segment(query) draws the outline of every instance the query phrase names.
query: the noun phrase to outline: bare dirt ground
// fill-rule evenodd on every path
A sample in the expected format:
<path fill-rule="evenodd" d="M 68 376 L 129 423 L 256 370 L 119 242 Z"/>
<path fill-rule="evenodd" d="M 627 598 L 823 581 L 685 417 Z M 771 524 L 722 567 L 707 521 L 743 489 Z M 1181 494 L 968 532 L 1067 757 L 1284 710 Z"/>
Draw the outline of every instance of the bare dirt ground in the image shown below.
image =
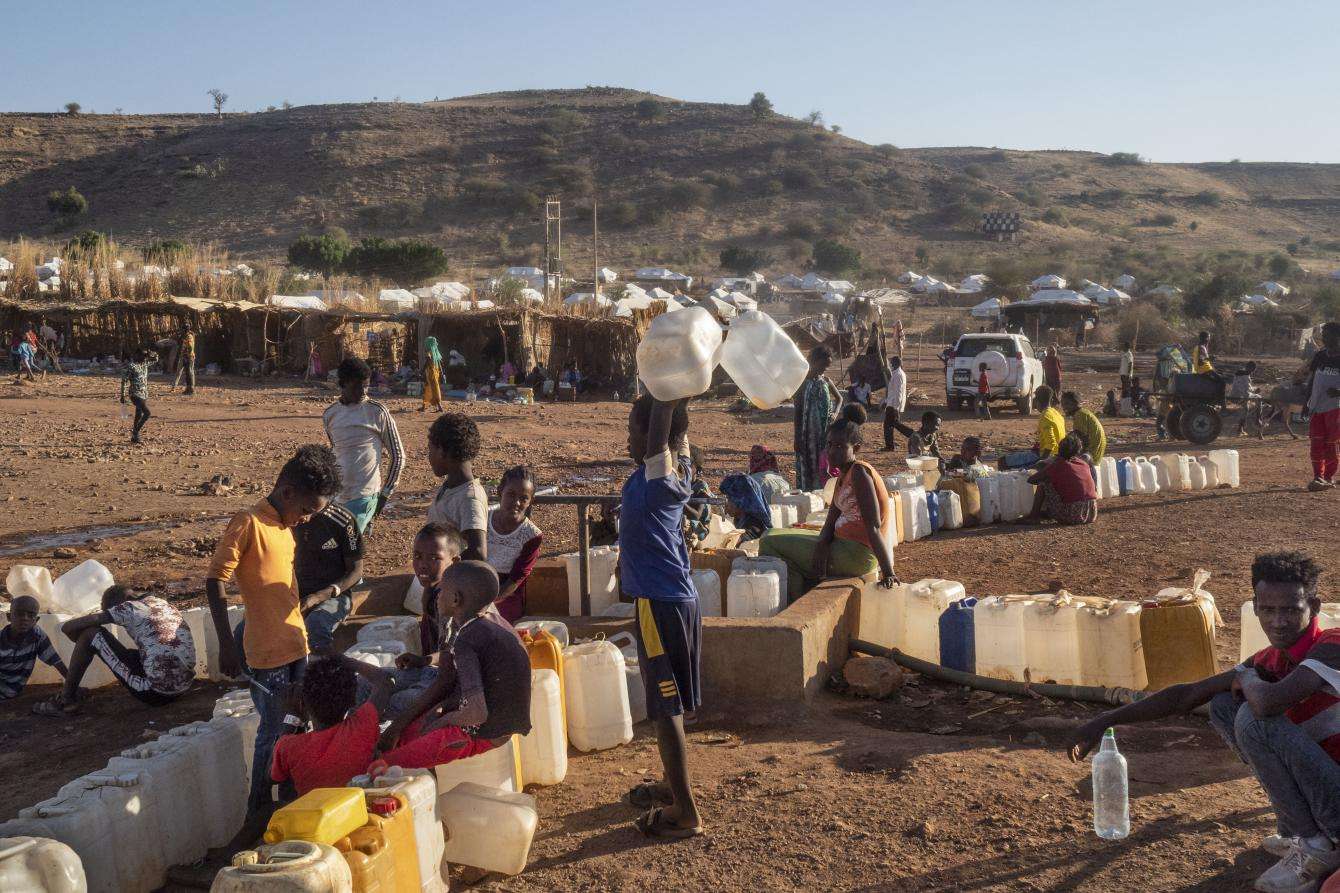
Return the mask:
<path fill-rule="evenodd" d="M 958 890 L 1219 890 L 1243 888 L 1272 861 L 1254 845 L 1274 828 L 1266 798 L 1198 717 L 1122 731 L 1120 740 L 1131 764 L 1133 836 L 1105 843 L 1091 833 L 1086 766 L 1071 765 L 1060 748 L 1067 729 L 1096 707 L 989 696 L 916 679 L 895 699 L 871 703 L 825 693 L 810 707 L 755 709 L 708 703 L 691 733 L 693 770 L 710 830 L 703 839 L 671 845 L 648 843 L 631 828 L 632 811 L 618 802 L 622 793 L 659 764 L 645 725 L 627 748 L 573 757 L 565 784 L 538 792 L 542 821 L 526 874 L 495 884 L 509 890 L 713 889 Z M 199 602 L 212 545 L 229 513 L 263 496 L 282 462 L 298 444 L 323 440 L 318 416 L 334 392 L 289 381 L 206 380 L 193 399 L 171 394 L 155 380 L 145 445 L 130 447 L 111 378 L 52 377 L 36 384 L 0 384 L 5 428 L 0 456 L 0 571 L 20 560 L 61 571 L 94 556 L 125 581 L 184 603 Z M 899 547 L 895 561 L 903 580 L 934 576 L 962 580 L 971 595 L 1068 589 L 1077 593 L 1135 598 L 1187 580 L 1204 566 L 1226 622 L 1217 643 L 1222 666 L 1236 661 L 1239 606 L 1249 595 L 1248 567 L 1255 552 L 1278 547 L 1307 548 L 1327 567 L 1323 597 L 1334 602 L 1336 493 L 1307 494 L 1307 445 L 1276 432 L 1265 440 L 1220 439 L 1242 452 L 1242 489 L 1126 498 L 1103 504 L 1097 524 L 1079 529 L 1001 525 L 947 534 Z M 27 711 L 51 690 L 34 689 L 0 707 L 0 773 L 15 782 L 0 792 L 0 818 L 41 799 L 126 746 L 174 724 L 206 716 L 221 687 L 203 686 L 165 711 L 147 710 L 116 689 L 101 689 L 78 720 L 38 720 Z M 626 403 L 592 402 L 568 406 L 455 405 L 480 422 L 486 448 L 477 472 L 488 480 L 518 461 L 532 464 L 538 479 L 572 492 L 615 492 L 631 465 L 623 456 Z M 400 570 L 434 484 L 425 456 L 428 416 L 406 398 L 389 398 L 406 445 L 409 464 L 392 507 L 370 540 L 370 573 Z M 711 478 L 743 468 L 750 444 L 790 445 L 786 415 L 731 411 L 731 400 L 695 402 L 690 436 L 706 450 Z M 1023 446 L 1032 440 L 1034 422 L 1007 411 L 988 423 L 953 414 L 946 425 L 951 443 L 970 433 L 983 435 L 993 450 Z M 1067 382 L 1092 402 L 1116 380 L 1113 353 L 1066 354 Z M 1111 453 L 1137 456 L 1188 445 L 1154 445 L 1152 421 L 1119 419 L 1108 426 Z M 538 509 L 550 554 L 573 548 L 576 526 L 570 509 Z M 914 403 L 943 410 L 937 360 L 911 364 Z M 218 473 L 233 479 L 228 495 L 205 495 L 200 486 Z M 902 453 L 866 453 L 889 474 L 901 467 Z M 73 548 L 76 558 L 52 558 L 56 546 Z M 1292 364 L 1280 362 L 1265 371 L 1269 378 Z M 866 439 L 878 441 L 876 418 Z"/>

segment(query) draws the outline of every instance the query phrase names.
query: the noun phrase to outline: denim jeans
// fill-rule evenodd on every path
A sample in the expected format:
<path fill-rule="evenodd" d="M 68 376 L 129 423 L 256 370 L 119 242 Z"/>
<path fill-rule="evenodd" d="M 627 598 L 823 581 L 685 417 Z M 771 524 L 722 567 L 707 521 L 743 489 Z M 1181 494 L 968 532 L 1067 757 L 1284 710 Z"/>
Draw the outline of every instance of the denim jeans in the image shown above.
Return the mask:
<path fill-rule="evenodd" d="M 1340 765 L 1298 725 L 1283 715 L 1258 718 L 1246 703 L 1237 701 L 1230 692 L 1213 697 L 1210 706 L 1211 723 L 1234 751 L 1250 765 L 1275 809 L 1278 832 L 1285 837 L 1327 835 L 1333 839 L 1340 838 Z"/>
<path fill-rule="evenodd" d="M 1031 450 L 1007 452 L 1001 460 L 1001 466 L 1005 469 L 1015 470 L 1031 467 L 1040 461 L 1038 452 Z"/>
<path fill-rule="evenodd" d="M 336 628 L 350 613 L 352 604 L 350 594 L 342 593 L 338 596 L 324 601 L 306 615 L 305 622 L 310 652 L 319 652 L 331 645 Z"/>
<path fill-rule="evenodd" d="M 247 664 L 244 651 L 242 657 L 243 671 L 252 678 L 249 689 L 259 720 L 254 747 L 252 776 L 248 804 L 250 810 L 273 802 L 271 775 L 270 771 L 274 748 L 283 731 L 285 717 L 288 713 L 289 694 L 300 683 L 307 665 L 307 656 L 278 667 L 265 669 L 252 668 Z M 245 621 L 235 629 L 235 641 L 242 643 Z"/>
<path fill-rule="evenodd" d="M 389 701 L 388 716 L 393 719 L 408 709 L 427 687 L 432 684 L 438 674 L 438 667 L 427 667 L 395 671 L 393 691 Z"/>
<path fill-rule="evenodd" d="M 358 525 L 360 534 L 365 533 L 374 516 L 378 501 L 377 493 L 369 496 L 358 498 L 345 503 L 345 507 L 354 517 Z"/>

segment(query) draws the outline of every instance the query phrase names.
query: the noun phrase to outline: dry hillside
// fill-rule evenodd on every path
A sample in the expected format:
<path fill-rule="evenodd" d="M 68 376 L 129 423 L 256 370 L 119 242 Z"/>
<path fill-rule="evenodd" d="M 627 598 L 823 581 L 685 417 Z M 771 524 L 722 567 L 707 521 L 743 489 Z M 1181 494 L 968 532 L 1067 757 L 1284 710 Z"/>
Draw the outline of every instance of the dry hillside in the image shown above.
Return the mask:
<path fill-rule="evenodd" d="M 18 237 L 61 238 L 73 229 L 101 229 L 134 246 L 159 237 L 213 242 L 242 256 L 277 257 L 295 236 L 337 225 L 356 237 L 418 235 L 445 246 L 459 272 L 537 260 L 541 236 L 535 204 L 547 192 L 565 199 L 565 250 L 571 270 L 590 264 L 590 197 L 600 197 L 601 261 L 614 266 L 664 262 L 710 271 L 720 248 L 731 241 L 768 250 L 774 270 L 801 268 L 814 239 L 829 235 L 861 248 L 869 275 L 913 265 L 920 246 L 936 261 L 978 265 L 997 251 L 1061 253 L 1092 259 L 1223 250 L 1274 251 L 1301 240 L 1300 259 L 1328 264 L 1340 255 L 1340 165 L 1264 164 L 1123 164 L 1108 156 L 1079 152 L 873 146 L 779 115 L 756 121 L 745 106 L 695 103 L 657 97 L 654 117 L 640 117 L 637 104 L 649 95 L 615 88 L 485 95 L 424 104 L 379 103 L 303 107 L 256 114 L 135 116 L 0 114 L 0 240 Z M 1020 247 L 1001 248 L 981 240 L 974 228 L 982 210 L 1020 210 L 1028 224 Z M 90 210 L 76 222 L 60 224 L 45 205 L 48 192 L 73 186 L 88 198 Z"/>

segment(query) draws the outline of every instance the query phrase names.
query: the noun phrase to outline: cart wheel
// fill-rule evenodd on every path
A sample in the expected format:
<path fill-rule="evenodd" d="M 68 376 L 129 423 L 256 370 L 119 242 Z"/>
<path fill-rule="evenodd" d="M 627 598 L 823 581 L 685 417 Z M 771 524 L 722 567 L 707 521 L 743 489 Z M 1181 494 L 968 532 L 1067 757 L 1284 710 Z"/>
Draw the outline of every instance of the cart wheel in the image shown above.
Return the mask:
<path fill-rule="evenodd" d="M 1186 409 L 1182 414 L 1180 427 L 1183 435 L 1190 442 L 1197 445 L 1204 445 L 1212 442 L 1218 438 L 1222 428 L 1222 420 L 1217 410 L 1210 406 L 1198 405 Z"/>
<path fill-rule="evenodd" d="M 1183 414 L 1181 406 L 1175 406 L 1170 409 L 1165 422 L 1165 426 L 1169 439 L 1178 439 L 1183 437 L 1181 430 L 1181 422 Z"/>

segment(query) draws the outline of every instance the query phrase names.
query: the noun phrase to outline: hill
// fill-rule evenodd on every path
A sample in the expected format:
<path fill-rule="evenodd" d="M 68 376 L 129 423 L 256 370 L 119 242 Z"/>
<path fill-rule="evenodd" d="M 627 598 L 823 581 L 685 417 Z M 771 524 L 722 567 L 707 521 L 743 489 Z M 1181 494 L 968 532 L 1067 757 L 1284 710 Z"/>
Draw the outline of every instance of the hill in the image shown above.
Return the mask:
<path fill-rule="evenodd" d="M 795 119 L 772 115 L 756 121 L 747 106 L 686 102 L 615 88 L 490 94 L 422 104 L 385 103 L 311 106 L 255 114 L 197 115 L 0 115 L 0 238 L 65 238 L 71 229 L 95 228 L 133 246 L 161 237 L 213 243 L 248 258 L 278 258 L 297 235 L 338 226 L 355 237 L 416 235 L 443 245 L 459 272 L 537 261 L 542 234 L 537 207 L 546 193 L 564 198 L 564 248 L 569 270 L 586 270 L 591 262 L 590 198 L 598 195 L 602 263 L 615 266 L 670 263 L 710 271 L 723 244 L 736 243 L 765 249 L 775 271 L 800 269 L 816 238 L 833 237 L 862 249 L 867 276 L 887 275 L 907 266 L 979 266 L 1002 252 L 1080 258 L 1114 268 L 1129 260 L 1221 251 L 1275 252 L 1295 243 L 1300 260 L 1340 257 L 1340 165 L 1268 164 L 1156 164 L 1083 152 L 873 146 Z M 1001 246 L 983 240 L 975 229 L 983 210 L 1020 211 L 1027 224 L 1018 244 Z M 73 225 L 59 224 L 46 206 L 47 193 L 73 186 L 88 198 L 90 210 Z"/>

